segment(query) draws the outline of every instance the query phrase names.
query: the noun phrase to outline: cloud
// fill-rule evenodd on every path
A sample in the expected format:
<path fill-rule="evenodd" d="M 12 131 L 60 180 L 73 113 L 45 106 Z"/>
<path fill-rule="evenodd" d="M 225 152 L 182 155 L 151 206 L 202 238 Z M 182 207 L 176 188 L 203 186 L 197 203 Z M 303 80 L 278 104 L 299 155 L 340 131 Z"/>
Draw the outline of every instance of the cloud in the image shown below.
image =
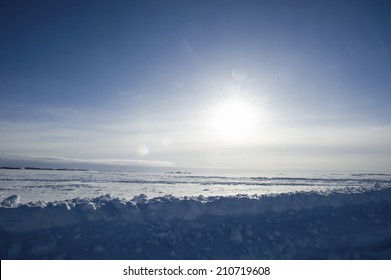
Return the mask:
<path fill-rule="evenodd" d="M 167 161 L 141 160 L 117 159 L 85 159 L 75 158 L 59 157 L 49 156 L 45 157 L 35 156 L 4 155 L 0 155 L 0 160 L 2 163 L 2 165 L 19 166 L 47 167 L 74 167 L 91 168 L 98 167 L 107 168 L 114 167 L 112 168 L 127 167 L 166 167 L 173 166 L 174 163 Z"/>

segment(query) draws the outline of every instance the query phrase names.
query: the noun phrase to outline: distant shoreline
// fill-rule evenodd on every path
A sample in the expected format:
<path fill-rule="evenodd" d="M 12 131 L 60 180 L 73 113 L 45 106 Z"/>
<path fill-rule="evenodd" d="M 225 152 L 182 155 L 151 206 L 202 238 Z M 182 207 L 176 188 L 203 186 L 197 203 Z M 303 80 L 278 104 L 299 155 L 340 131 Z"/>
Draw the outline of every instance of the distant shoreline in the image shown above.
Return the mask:
<path fill-rule="evenodd" d="M 58 171 L 90 171 L 87 169 L 82 169 L 64 168 L 48 168 L 30 167 L 11 167 L 3 166 L 5 167 L 0 167 L 0 169 L 13 170 L 41 170 Z"/>

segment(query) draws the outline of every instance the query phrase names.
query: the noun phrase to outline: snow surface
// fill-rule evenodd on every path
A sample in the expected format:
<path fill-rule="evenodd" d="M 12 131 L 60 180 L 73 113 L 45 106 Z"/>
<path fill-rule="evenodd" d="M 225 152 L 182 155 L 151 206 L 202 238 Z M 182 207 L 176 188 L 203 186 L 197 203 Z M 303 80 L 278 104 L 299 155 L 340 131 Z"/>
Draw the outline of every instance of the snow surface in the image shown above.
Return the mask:
<path fill-rule="evenodd" d="M 391 259 L 391 187 L 376 182 L 371 188 L 353 188 L 260 195 L 212 196 L 186 196 L 178 198 L 171 195 L 149 198 L 144 194 L 135 196 L 131 199 L 117 198 L 107 194 L 93 198 L 78 198 L 52 202 L 44 202 L 40 201 L 23 203 L 17 195 L 3 199 L 0 209 L 0 259 Z"/>
<path fill-rule="evenodd" d="M 364 188 L 370 189 L 377 183 L 386 186 L 391 186 L 391 174 L 301 174 L 297 173 L 291 174 L 250 172 L 245 174 L 241 171 L 236 173 L 231 170 L 185 170 L 190 172 L 118 172 L 96 171 L 68 171 L 46 170 L 0 170 L 0 196 L 7 197 L 18 194 L 21 203 L 44 201 L 60 201 L 77 197 L 94 198 L 108 193 L 112 196 L 129 200 L 138 195 L 144 194 L 151 198 L 172 195 L 177 197 L 192 196 L 230 196 L 240 194 L 257 195 L 289 193 L 297 191 L 303 192 L 318 191 L 334 191 L 352 188 L 360 190 Z"/>

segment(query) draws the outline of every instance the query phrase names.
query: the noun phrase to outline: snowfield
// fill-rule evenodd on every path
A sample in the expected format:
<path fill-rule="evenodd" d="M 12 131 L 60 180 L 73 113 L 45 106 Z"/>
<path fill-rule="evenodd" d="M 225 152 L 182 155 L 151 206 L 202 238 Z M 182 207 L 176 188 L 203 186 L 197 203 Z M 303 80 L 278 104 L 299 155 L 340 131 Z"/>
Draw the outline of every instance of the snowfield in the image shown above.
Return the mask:
<path fill-rule="evenodd" d="M 1 202 L 0 213 L 0 259 L 391 259 L 391 186 L 376 183 L 370 188 L 351 188 L 323 191 L 313 191 L 260 195 L 209 196 L 174 197 L 170 195 L 149 198 L 145 195 L 135 196 L 131 199 L 117 198 L 105 194 L 95 198 L 79 198 L 53 202 L 38 202 L 22 203 L 18 195 L 9 196 Z"/>

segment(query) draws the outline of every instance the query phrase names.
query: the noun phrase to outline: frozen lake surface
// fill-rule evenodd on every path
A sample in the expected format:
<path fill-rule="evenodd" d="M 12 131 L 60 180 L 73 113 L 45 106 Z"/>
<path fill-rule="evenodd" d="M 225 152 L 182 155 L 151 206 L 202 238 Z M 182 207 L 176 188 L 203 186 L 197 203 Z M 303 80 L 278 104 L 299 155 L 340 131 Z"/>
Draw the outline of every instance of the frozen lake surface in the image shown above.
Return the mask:
<path fill-rule="evenodd" d="M 69 171 L 47 170 L 9 170 L 1 169 L 0 174 L 0 196 L 5 197 L 16 194 L 20 196 L 21 203 L 70 199 L 78 197 L 85 198 L 91 198 L 107 194 L 118 198 L 131 199 L 136 195 L 144 194 L 151 198 L 167 195 L 172 195 L 176 197 L 195 196 L 224 196 L 240 194 L 255 195 L 262 195 L 309 191 L 324 192 L 351 189 L 359 190 L 372 188 L 376 183 L 386 186 L 391 186 L 391 175 L 383 174 L 308 174 L 296 176 L 280 173 L 255 173 L 239 171 L 219 170 L 206 170 L 147 172 L 118 172 L 96 171 Z"/>
<path fill-rule="evenodd" d="M 0 192 L 2 199 L 0 206 L 0 259 L 7 259 L 391 259 L 391 176 L 386 174 L 307 174 L 303 177 L 284 174 L 250 174 L 227 172 L 184 171 L 156 172 L 108 172 L 40 170 L 4 170 L 0 171 Z"/>

